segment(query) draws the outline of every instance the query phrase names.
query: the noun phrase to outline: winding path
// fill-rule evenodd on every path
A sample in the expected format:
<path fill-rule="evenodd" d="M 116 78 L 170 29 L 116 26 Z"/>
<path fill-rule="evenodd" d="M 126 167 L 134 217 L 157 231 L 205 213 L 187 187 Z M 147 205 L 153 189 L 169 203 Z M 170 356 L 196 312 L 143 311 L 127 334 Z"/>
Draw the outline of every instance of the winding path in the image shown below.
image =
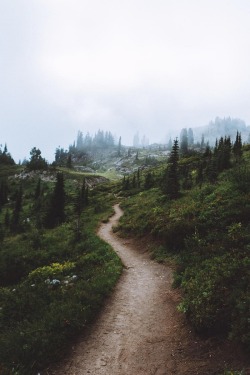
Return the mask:
<path fill-rule="evenodd" d="M 111 245 L 118 254 L 125 267 L 120 279 L 96 322 L 88 333 L 77 344 L 69 355 L 57 370 L 53 371 L 53 375 L 134 375 L 211 374 L 208 364 L 214 354 L 206 349 L 204 353 L 197 350 L 199 345 L 194 340 L 192 333 L 188 330 L 183 318 L 176 310 L 175 294 L 171 289 L 172 275 L 171 270 L 165 266 L 152 261 L 145 249 L 134 249 L 130 242 L 122 240 L 112 232 L 112 228 L 117 222 L 122 214 L 121 209 L 116 204 L 115 214 L 107 224 L 102 224 L 98 233 L 100 237 Z"/>

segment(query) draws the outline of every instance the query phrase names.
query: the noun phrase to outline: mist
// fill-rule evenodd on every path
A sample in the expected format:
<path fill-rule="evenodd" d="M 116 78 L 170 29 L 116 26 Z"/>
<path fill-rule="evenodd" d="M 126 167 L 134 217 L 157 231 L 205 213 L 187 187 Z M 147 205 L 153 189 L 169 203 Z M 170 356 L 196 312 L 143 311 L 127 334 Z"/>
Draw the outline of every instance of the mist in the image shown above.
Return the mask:
<path fill-rule="evenodd" d="M 3 0 L 0 6 L 0 53 L 0 73 L 1 89 L 0 108 L 1 144 L 7 143 L 9 150 L 16 161 L 29 157 L 29 152 L 33 146 L 40 148 L 44 157 L 52 162 L 56 146 L 67 148 L 74 140 L 78 131 L 94 134 L 99 129 L 110 131 L 118 137 L 122 136 L 122 144 L 131 145 L 136 132 L 149 138 L 150 143 L 165 142 L 169 135 L 178 135 L 181 128 L 205 125 L 218 116 L 240 118 L 250 124 L 250 77 L 249 73 L 250 59 L 250 26 L 249 22 L 250 4 L 244 0 L 201 1 L 196 0 L 160 1 L 139 0 L 129 1 L 73 0 L 69 2 L 65 0 L 15 0 L 11 1 Z"/>

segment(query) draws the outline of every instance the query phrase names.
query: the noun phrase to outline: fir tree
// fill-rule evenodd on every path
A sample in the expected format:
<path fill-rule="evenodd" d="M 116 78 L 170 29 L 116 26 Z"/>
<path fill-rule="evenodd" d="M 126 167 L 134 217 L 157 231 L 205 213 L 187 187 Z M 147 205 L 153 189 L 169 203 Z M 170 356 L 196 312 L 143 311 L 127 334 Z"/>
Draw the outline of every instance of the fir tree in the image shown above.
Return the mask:
<path fill-rule="evenodd" d="M 34 146 L 30 152 L 30 160 L 31 161 L 27 162 L 27 168 L 30 170 L 40 170 L 47 169 L 48 165 L 48 164 L 44 158 L 42 158 L 41 153 L 41 151 L 35 147 Z"/>
<path fill-rule="evenodd" d="M 187 154 L 188 150 L 188 135 L 187 130 L 188 129 L 184 128 L 181 130 L 180 139 L 180 151 L 181 155 L 183 155 Z"/>
<path fill-rule="evenodd" d="M 242 144 L 241 135 L 237 130 L 236 138 L 235 142 L 233 146 L 233 152 L 235 159 L 236 163 L 239 163 L 241 159 L 242 155 Z"/>
<path fill-rule="evenodd" d="M 166 171 L 165 179 L 164 183 L 163 188 L 164 193 L 171 199 L 177 199 L 179 195 L 180 187 L 178 171 L 179 149 L 178 140 L 176 139 L 175 138 L 171 153 Z"/>
<path fill-rule="evenodd" d="M 122 156 L 121 155 L 121 136 L 119 137 L 118 150 L 118 157 Z"/>
<path fill-rule="evenodd" d="M 147 190 L 153 187 L 154 185 L 154 175 L 149 171 L 148 171 L 145 177 L 144 188 L 145 189 Z"/>
<path fill-rule="evenodd" d="M 15 207 L 14 208 L 11 220 L 11 229 L 14 233 L 15 232 L 19 231 L 21 227 L 20 222 L 20 215 L 22 207 L 22 203 L 23 193 L 22 186 L 21 184 L 17 192 L 16 193 Z"/>
<path fill-rule="evenodd" d="M 66 167 L 70 169 L 72 168 L 72 156 L 70 152 L 67 158 Z"/>
<path fill-rule="evenodd" d="M 65 214 L 64 210 L 65 206 L 65 197 L 64 182 L 64 178 L 62 173 L 57 173 L 56 182 L 54 190 L 52 194 L 50 202 L 45 220 L 45 226 L 49 228 L 53 228 L 58 225 L 64 222 L 65 218 Z"/>

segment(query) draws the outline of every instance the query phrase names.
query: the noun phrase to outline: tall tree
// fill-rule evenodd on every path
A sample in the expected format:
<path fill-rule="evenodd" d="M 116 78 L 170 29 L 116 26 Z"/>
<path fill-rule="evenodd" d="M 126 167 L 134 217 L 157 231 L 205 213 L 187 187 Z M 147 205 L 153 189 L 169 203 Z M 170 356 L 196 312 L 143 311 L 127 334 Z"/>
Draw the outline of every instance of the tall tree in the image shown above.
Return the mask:
<path fill-rule="evenodd" d="M 179 150 L 179 146 L 178 141 L 179 140 L 175 139 L 173 145 L 165 175 L 165 180 L 163 184 L 163 190 L 166 195 L 171 199 L 175 199 L 178 198 L 180 189 L 179 176 L 178 172 Z"/>
<path fill-rule="evenodd" d="M 78 131 L 76 143 L 76 148 L 80 151 L 82 150 L 84 146 L 83 141 L 83 133 L 80 131 Z"/>
<path fill-rule="evenodd" d="M 65 218 L 65 196 L 64 181 L 64 177 L 62 173 L 57 173 L 56 182 L 50 201 L 50 202 L 45 220 L 45 226 L 49 228 L 52 228 L 64 222 Z"/>
<path fill-rule="evenodd" d="M 192 128 L 189 128 L 188 131 L 188 144 L 189 146 L 193 146 L 194 142 L 194 137 Z"/>
<path fill-rule="evenodd" d="M 237 131 L 235 143 L 233 145 L 233 152 L 235 159 L 236 163 L 239 163 L 241 159 L 242 155 L 242 145 L 241 134 Z"/>
<path fill-rule="evenodd" d="M 1 144 L 0 147 L 0 166 L 1 164 L 6 165 L 14 165 L 15 163 L 12 157 L 11 158 L 11 154 L 8 152 L 7 145 L 8 144 L 5 144 L 3 152 L 1 149 Z"/>
<path fill-rule="evenodd" d="M 22 185 L 20 185 L 19 188 L 16 193 L 15 207 L 14 208 L 11 220 L 11 230 L 14 232 L 16 232 L 20 230 L 20 215 L 22 208 L 23 192 Z"/>
<path fill-rule="evenodd" d="M 121 154 L 121 136 L 119 137 L 118 150 L 118 155 L 120 158 Z"/>
<path fill-rule="evenodd" d="M 181 155 L 183 155 L 187 154 L 188 150 L 188 133 L 186 128 L 184 128 L 181 130 L 180 137 L 180 151 Z"/>
<path fill-rule="evenodd" d="M 30 152 L 30 160 L 27 164 L 27 168 L 30 170 L 40 170 L 47 169 L 48 165 L 48 164 L 44 158 L 42 158 L 41 153 L 41 151 L 35 147 L 34 146 Z"/>

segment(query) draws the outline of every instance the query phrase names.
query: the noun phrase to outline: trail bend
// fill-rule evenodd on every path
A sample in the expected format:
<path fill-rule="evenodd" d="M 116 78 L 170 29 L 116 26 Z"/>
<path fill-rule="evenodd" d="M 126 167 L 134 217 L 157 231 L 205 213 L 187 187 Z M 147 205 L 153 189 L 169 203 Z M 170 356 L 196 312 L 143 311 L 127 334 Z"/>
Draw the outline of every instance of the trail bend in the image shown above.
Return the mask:
<path fill-rule="evenodd" d="M 123 212 L 118 205 L 114 205 L 115 214 L 110 218 L 109 222 L 101 225 L 98 234 L 102 239 L 110 244 L 120 257 L 125 267 L 123 272 L 112 294 L 108 299 L 100 315 L 89 331 L 82 337 L 62 363 L 50 374 L 57 375 L 169 375 L 177 374 L 182 375 L 200 375 L 213 374 L 214 362 L 218 367 L 218 362 L 215 358 L 214 346 L 202 348 L 191 333 L 183 317 L 176 309 L 176 295 L 171 288 L 172 278 L 172 272 L 170 268 L 151 260 L 147 251 L 141 247 L 136 249 L 131 241 L 119 238 L 112 232 L 112 227 L 116 225 Z"/>

